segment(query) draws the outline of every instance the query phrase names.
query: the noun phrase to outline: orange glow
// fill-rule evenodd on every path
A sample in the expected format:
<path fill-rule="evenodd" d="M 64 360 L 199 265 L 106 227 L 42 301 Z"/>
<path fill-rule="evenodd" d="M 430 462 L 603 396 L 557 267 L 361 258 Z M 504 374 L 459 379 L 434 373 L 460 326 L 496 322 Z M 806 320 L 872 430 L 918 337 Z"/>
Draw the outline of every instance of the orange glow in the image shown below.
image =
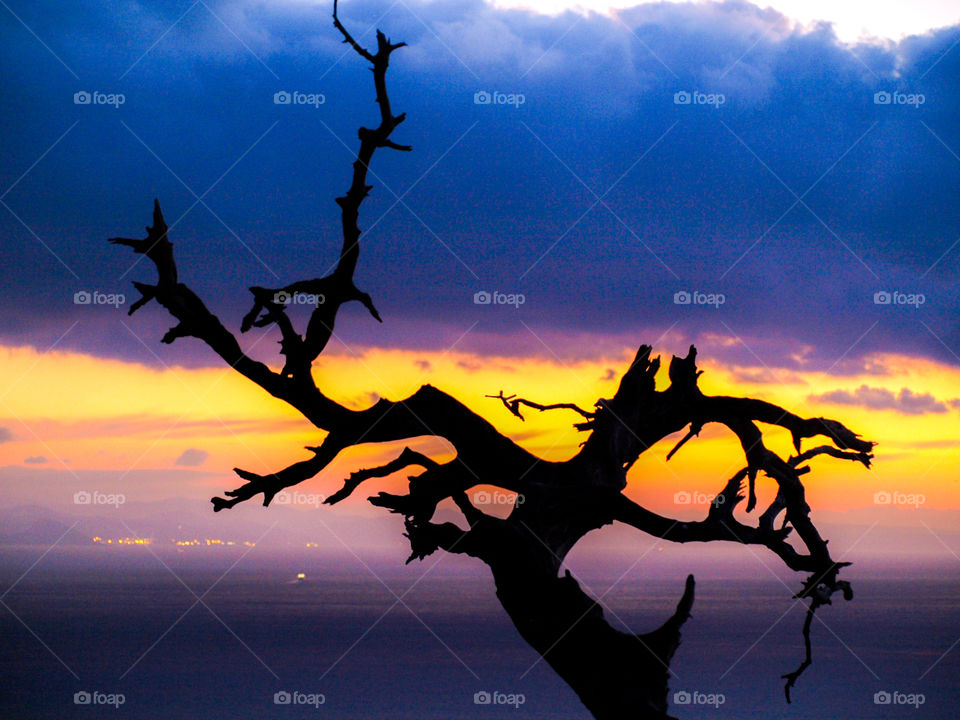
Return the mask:
<path fill-rule="evenodd" d="M 169 494 L 207 497 L 239 484 L 231 469 L 236 466 L 260 473 L 272 472 L 309 456 L 302 446 L 317 444 L 324 436 L 292 410 L 234 372 L 221 368 L 156 370 L 141 365 L 71 353 L 40 354 L 29 348 L 0 347 L 7 385 L 0 387 L 0 424 L 13 432 L 13 440 L 0 445 L 0 465 L 21 465 L 29 455 L 47 458 L 45 468 L 126 472 L 130 469 L 170 471 L 177 479 Z M 927 508 L 960 508 L 957 480 L 960 463 L 956 434 L 958 408 L 947 405 L 942 413 L 913 414 L 811 400 L 836 390 L 853 391 L 862 385 L 898 393 L 904 387 L 946 403 L 960 396 L 960 370 L 930 360 L 878 354 L 871 361 L 885 372 L 843 377 L 796 371 L 778 373 L 716 364 L 703 355 L 701 387 L 706 394 L 748 395 L 774 402 L 800 415 L 834 417 L 878 444 L 873 470 L 829 458 L 818 458 L 806 480 L 808 500 L 813 508 L 841 510 L 872 505 L 877 491 L 923 493 Z M 449 392 L 532 452 L 556 461 L 574 454 L 584 436 L 571 426 L 580 417 L 565 411 L 527 411 L 522 423 L 484 394 L 515 393 L 540 402 L 575 402 L 588 409 L 598 397 L 611 397 L 633 352 L 625 349 L 621 357 L 564 365 L 550 358 L 512 359 L 464 354 L 374 350 L 359 355 L 326 357 L 314 371 L 319 385 L 335 399 L 351 407 L 365 407 L 379 395 L 394 399 L 406 397 L 427 381 Z M 678 438 L 671 438 L 644 455 L 630 472 L 630 494 L 654 509 L 677 511 L 672 498 L 677 490 L 714 494 L 743 463 L 742 452 L 731 434 L 710 425 L 667 464 L 664 457 Z M 395 447 L 365 446 L 347 451 L 323 475 L 308 483 L 312 492 L 330 493 L 350 471 L 394 456 Z M 179 467 L 174 462 L 188 447 L 205 450 L 210 457 L 198 467 Z M 788 433 L 770 429 L 768 446 L 786 455 L 792 451 Z M 410 443 L 445 460 L 453 456 L 444 442 L 423 440 Z M 761 506 L 773 493 L 772 480 L 758 479 Z M 403 480 L 391 477 L 377 487 L 397 491 Z M 355 509 L 367 506 L 361 499 L 350 499 Z M 665 367 L 659 385 L 667 385 Z"/>

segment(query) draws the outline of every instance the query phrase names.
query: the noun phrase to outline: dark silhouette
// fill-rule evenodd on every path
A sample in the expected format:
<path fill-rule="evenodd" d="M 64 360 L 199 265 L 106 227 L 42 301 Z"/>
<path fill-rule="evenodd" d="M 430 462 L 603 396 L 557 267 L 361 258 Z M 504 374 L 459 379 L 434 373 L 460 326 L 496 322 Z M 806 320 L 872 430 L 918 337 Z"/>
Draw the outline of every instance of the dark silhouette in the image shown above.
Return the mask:
<path fill-rule="evenodd" d="M 813 612 L 837 591 L 850 600 L 850 584 L 837 578 L 845 562 L 835 562 L 809 515 L 801 479 L 813 457 L 825 455 L 870 466 L 872 445 L 833 419 L 800 417 L 762 400 L 704 395 L 699 391 L 695 349 L 669 361 L 669 387 L 657 391 L 655 377 L 661 362 L 641 345 L 613 397 L 599 400 L 590 412 L 568 403 L 542 404 L 500 392 L 496 397 L 522 421 L 521 405 L 541 411 L 568 409 L 584 418 L 576 427 L 587 435 L 578 453 L 565 462 L 549 462 L 530 454 L 451 396 L 427 384 L 402 401 L 379 400 L 366 410 L 351 410 L 330 399 L 316 386 L 310 367 L 329 341 L 340 305 L 359 300 L 377 321 L 381 321 L 370 296 L 356 287 L 353 279 L 360 249 L 359 208 L 372 187 L 367 184 L 367 170 L 377 148 L 410 151 L 389 138 L 406 116 L 393 114 L 385 85 L 390 55 L 399 48 L 377 30 L 375 53 L 359 45 L 339 20 L 334 2 L 334 25 L 348 44 L 371 65 L 381 123 L 375 128 L 359 128 L 360 145 L 347 194 L 336 199 L 341 210 L 343 243 L 336 269 L 326 277 L 297 282 L 280 289 L 251 288 L 255 303 L 240 327 L 277 325 L 284 365 L 279 373 L 246 355 L 231 332 L 178 277 L 173 250 L 158 201 L 145 240 L 112 239 L 153 260 L 159 274 L 156 285 L 134 283 L 143 296 L 129 309 L 132 313 L 153 298 L 179 321 L 161 341 L 193 336 L 203 341 L 231 367 L 295 409 L 327 435 L 307 459 L 265 477 L 236 468 L 245 484 L 212 500 L 216 512 L 261 494 L 266 507 L 278 492 L 314 477 L 348 446 L 439 436 L 455 446 L 457 457 L 444 465 L 408 448 L 386 466 L 355 471 L 327 501 L 332 505 L 352 494 L 362 482 L 414 466 L 424 471 L 410 478 L 407 495 L 377 494 L 369 502 L 404 516 L 412 561 L 441 550 L 473 556 L 490 566 L 499 599 L 522 636 L 577 693 L 596 719 L 667 718 L 668 668 L 694 601 L 694 578 L 689 576 L 675 613 L 660 628 L 644 634 L 627 634 L 609 626 L 598 603 L 588 596 L 569 573 L 558 576 L 564 557 L 585 534 L 618 520 L 661 539 L 677 542 L 727 541 L 765 546 L 793 570 L 808 575 L 796 597 L 810 600 L 805 628 L 806 656 L 800 668 L 784 676 L 786 696 L 810 661 L 809 628 Z M 703 521 L 683 522 L 653 513 L 622 495 L 628 470 L 642 453 L 673 433 L 689 428 L 668 458 L 708 423 L 722 424 L 739 438 L 747 465 L 728 480 Z M 755 506 L 754 479 L 762 471 L 779 483 L 779 493 L 754 526 L 741 523 L 734 515 L 744 479 L 749 485 L 748 512 Z M 466 492 L 480 483 L 523 495 L 505 520 L 488 515 L 473 504 Z M 283 292 L 321 295 L 302 336 L 287 316 Z M 784 459 L 765 447 L 758 423 L 781 426 L 791 431 L 797 455 Z M 432 521 L 437 505 L 448 497 L 455 502 L 470 529 Z M 801 452 L 801 441 L 820 436 L 830 443 Z M 795 529 L 802 551 L 786 541 Z M 785 513 L 779 529 L 773 526 L 780 513 Z"/>

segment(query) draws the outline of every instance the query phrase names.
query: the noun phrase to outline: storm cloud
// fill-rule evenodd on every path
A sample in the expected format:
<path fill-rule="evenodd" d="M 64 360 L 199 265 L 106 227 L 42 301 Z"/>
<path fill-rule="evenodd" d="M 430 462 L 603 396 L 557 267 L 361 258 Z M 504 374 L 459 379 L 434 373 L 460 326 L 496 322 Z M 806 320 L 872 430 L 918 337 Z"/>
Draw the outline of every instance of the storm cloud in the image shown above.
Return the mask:
<path fill-rule="evenodd" d="M 644 5 L 612 15 L 567 13 L 545 16 L 468 1 L 445 3 L 346 3 L 343 18 L 368 42 L 375 24 L 410 45 L 395 56 L 389 82 L 395 108 L 409 115 L 396 134 L 414 153 L 377 153 L 371 198 L 362 210 L 363 247 L 357 283 L 372 294 L 386 322 L 381 327 L 353 308 L 336 329 L 344 343 L 444 349 L 460 337 L 459 349 L 493 353 L 561 351 L 571 338 L 606 337 L 580 346 L 583 354 L 655 340 L 668 331 L 684 342 L 713 337 L 735 338 L 729 360 L 752 366 L 829 368 L 893 350 L 957 363 L 958 189 L 960 27 L 894 41 L 843 45 L 827 25 L 802 28 L 776 12 L 746 3 Z M 11 5 L 47 48 L 10 15 L 0 24 L 0 59 L 7 82 L 0 120 L 6 151 L 0 159 L 0 224 L 6 261 L 0 270 L 7 292 L 0 337 L 6 343 L 71 348 L 158 364 L 149 347 L 166 362 L 207 363 L 213 358 L 195 343 L 160 350 L 157 341 L 170 323 L 155 307 L 126 320 L 134 280 L 151 281 L 153 269 L 105 243 L 113 235 L 140 236 L 156 196 L 163 204 L 184 277 L 234 329 L 248 305 L 248 285 L 274 286 L 327 273 L 339 247 L 336 196 L 346 188 L 357 124 L 376 122 L 368 70 L 338 41 L 325 5 L 223 2 L 185 9 L 173 1 L 62 7 L 43 1 Z M 476 304 L 477 292 L 524 294 L 522 306 Z M 77 303 L 78 292 L 129 297 L 126 303 Z M 315 98 L 310 102 L 275 103 L 278 92 Z"/>

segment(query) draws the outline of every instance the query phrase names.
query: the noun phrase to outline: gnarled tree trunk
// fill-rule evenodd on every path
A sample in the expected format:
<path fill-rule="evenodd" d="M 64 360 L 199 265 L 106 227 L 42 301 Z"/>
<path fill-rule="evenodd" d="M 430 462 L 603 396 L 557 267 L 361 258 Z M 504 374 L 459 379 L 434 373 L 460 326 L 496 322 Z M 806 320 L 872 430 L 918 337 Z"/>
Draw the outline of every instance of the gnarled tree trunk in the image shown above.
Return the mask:
<path fill-rule="evenodd" d="M 521 635 L 575 691 L 596 719 L 667 718 L 669 666 L 694 599 L 694 581 L 690 575 L 675 613 L 661 627 L 644 634 L 627 634 L 608 625 L 598 602 L 589 597 L 569 574 L 559 575 L 564 557 L 586 533 L 616 521 L 674 543 L 724 541 L 765 546 L 795 571 L 809 574 L 798 596 L 811 599 L 805 633 L 808 649 L 803 665 L 786 676 L 786 694 L 809 663 L 809 616 L 838 590 L 849 600 L 850 585 L 837 577 L 845 563 L 834 562 L 810 517 L 801 480 L 810 460 L 821 455 L 870 465 L 872 446 L 835 420 L 801 417 L 758 399 L 705 396 L 699 391 L 695 349 L 670 361 L 668 387 L 657 391 L 656 377 L 660 364 L 649 346 L 641 346 L 612 399 L 599 399 L 590 411 L 562 402 L 547 405 L 514 396 L 492 395 L 521 420 L 523 406 L 539 411 L 570 410 L 582 417 L 575 427 L 588 435 L 579 452 L 565 462 L 546 462 L 523 449 L 454 398 L 427 384 L 402 401 L 381 400 L 365 410 L 350 410 L 327 397 L 316 384 L 310 369 L 330 339 L 340 306 L 349 301 L 361 302 L 377 321 L 381 320 L 370 296 L 353 283 L 360 247 L 359 209 L 368 192 L 367 170 L 377 148 L 411 150 L 389 139 L 405 115 L 393 115 L 385 84 L 390 55 L 404 44 L 393 44 L 378 30 L 375 53 L 359 45 L 340 22 L 334 2 L 334 24 L 347 43 L 372 66 L 380 125 L 359 130 L 360 144 L 348 191 L 337 200 L 341 212 L 343 243 L 336 269 L 326 277 L 297 281 L 279 289 L 250 288 L 255 302 L 239 328 L 278 326 L 284 364 L 279 372 L 245 355 L 235 337 L 180 279 L 158 201 L 145 239 L 114 238 L 111 242 L 130 247 L 154 261 L 158 274 L 156 285 L 134 283 L 142 295 L 130 313 L 154 298 L 179 321 L 161 340 L 168 344 L 183 336 L 199 338 L 238 372 L 292 406 L 326 435 L 308 458 L 267 476 L 236 469 L 245 484 L 212 500 L 216 512 L 261 494 L 267 507 L 277 492 L 316 476 L 343 450 L 356 444 L 406 440 L 427 435 L 445 438 L 457 450 L 455 460 L 442 464 L 407 448 L 386 466 L 354 472 L 326 502 L 334 504 L 351 495 L 363 482 L 414 466 L 424 471 L 410 478 L 407 495 L 378 494 L 369 501 L 403 515 L 414 560 L 441 550 L 475 556 L 491 568 L 499 599 Z M 746 466 L 727 480 L 703 521 L 683 522 L 656 514 L 623 496 L 627 472 L 640 456 L 669 435 L 689 428 L 667 459 L 708 423 L 722 424 L 738 437 L 744 452 Z M 746 480 L 749 513 L 757 505 L 753 482 L 760 471 L 776 480 L 779 493 L 754 526 L 741 523 L 733 515 Z M 523 496 L 504 520 L 485 513 L 472 503 L 467 492 L 476 485 L 493 485 Z M 322 296 L 302 336 L 287 315 L 283 298 L 297 292 Z M 784 459 L 766 448 L 757 422 L 789 429 L 798 455 Z M 469 527 L 432 522 L 438 503 L 452 497 Z M 802 440 L 820 436 L 830 442 L 801 452 Z M 795 529 L 804 549 L 799 551 L 785 539 Z M 773 524 L 782 512 L 785 516 L 779 530 Z"/>

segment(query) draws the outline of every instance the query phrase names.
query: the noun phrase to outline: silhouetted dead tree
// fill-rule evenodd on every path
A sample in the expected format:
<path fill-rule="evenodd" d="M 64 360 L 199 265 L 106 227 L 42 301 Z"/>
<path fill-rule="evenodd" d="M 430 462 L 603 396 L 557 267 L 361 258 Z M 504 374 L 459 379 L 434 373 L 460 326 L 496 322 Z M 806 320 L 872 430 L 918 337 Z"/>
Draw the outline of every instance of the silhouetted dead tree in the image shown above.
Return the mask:
<path fill-rule="evenodd" d="M 810 516 L 801 479 L 813 458 L 821 455 L 870 465 L 872 445 L 833 419 L 800 417 L 775 405 L 756 399 L 704 395 L 699 388 L 695 348 L 669 362 L 669 385 L 658 391 L 655 378 L 661 361 L 641 345 L 612 398 L 599 399 L 591 412 L 569 403 L 542 404 L 514 396 L 493 395 L 521 420 L 520 407 L 572 410 L 585 419 L 575 426 L 587 436 L 578 453 L 564 462 L 546 461 L 531 454 L 448 394 L 426 384 L 405 400 L 380 400 L 364 410 L 351 410 L 329 398 L 316 384 L 310 368 L 329 340 L 341 305 L 357 300 L 380 322 L 372 298 L 353 282 L 360 249 L 359 208 L 371 189 L 367 182 L 368 167 L 377 149 L 411 150 L 390 140 L 405 114 L 394 115 L 387 93 L 386 74 L 392 53 L 402 46 L 377 31 L 375 52 L 362 47 L 340 22 L 334 2 L 334 25 L 349 45 L 371 65 L 380 119 L 378 127 L 358 129 L 360 143 L 348 191 L 339 199 L 343 239 L 338 264 L 330 275 L 273 289 L 252 287 L 253 304 L 240 329 L 277 325 L 284 362 L 279 372 L 245 354 L 235 337 L 178 276 L 172 247 L 158 201 L 145 239 L 111 239 L 153 260 L 159 275 L 155 285 L 134 283 L 142 295 L 130 312 L 155 299 L 179 322 L 161 338 L 165 344 L 185 336 L 201 339 L 232 368 L 295 409 L 326 435 L 309 458 L 266 476 L 236 469 L 244 484 L 212 500 L 216 512 L 261 494 L 266 507 L 278 492 L 315 476 L 345 449 L 358 444 L 394 442 L 425 436 L 443 437 L 457 450 L 455 459 L 442 464 L 408 448 L 386 466 L 354 472 L 326 502 L 333 504 L 351 495 L 364 481 L 408 468 L 424 470 L 410 478 L 407 495 L 377 494 L 369 502 L 403 515 L 412 558 L 422 559 L 439 550 L 480 558 L 492 571 L 499 599 L 522 636 L 576 692 L 597 719 L 666 718 L 669 666 L 694 600 L 694 579 L 689 575 L 675 613 L 658 629 L 638 635 L 611 628 L 599 606 L 560 565 L 570 550 L 586 533 L 617 521 L 662 539 L 679 543 L 725 541 L 766 547 L 794 571 L 809 575 L 797 597 L 811 600 L 805 627 L 807 655 L 798 670 L 786 675 L 786 696 L 810 660 L 809 631 L 811 614 L 837 591 L 852 598 L 849 582 L 837 579 L 844 562 L 835 562 Z M 639 457 L 668 436 L 689 428 L 668 458 L 709 423 L 725 426 L 739 439 L 747 465 L 728 480 L 703 520 L 688 522 L 659 515 L 625 497 L 626 473 Z M 761 471 L 778 483 L 777 497 L 753 527 L 734 518 L 744 480 L 749 483 L 749 511 L 755 506 L 754 479 Z M 524 498 L 504 520 L 487 514 L 472 504 L 467 491 L 482 483 L 518 493 Z M 281 294 L 310 293 L 323 300 L 312 311 L 304 335 L 296 332 Z M 766 447 L 759 424 L 789 429 L 798 455 L 784 459 Z M 433 521 L 438 503 L 450 497 L 462 513 L 468 528 Z M 820 437 L 830 443 L 801 452 L 802 440 Z M 800 549 L 786 539 L 795 530 Z M 773 522 L 784 513 L 779 529 Z"/>

